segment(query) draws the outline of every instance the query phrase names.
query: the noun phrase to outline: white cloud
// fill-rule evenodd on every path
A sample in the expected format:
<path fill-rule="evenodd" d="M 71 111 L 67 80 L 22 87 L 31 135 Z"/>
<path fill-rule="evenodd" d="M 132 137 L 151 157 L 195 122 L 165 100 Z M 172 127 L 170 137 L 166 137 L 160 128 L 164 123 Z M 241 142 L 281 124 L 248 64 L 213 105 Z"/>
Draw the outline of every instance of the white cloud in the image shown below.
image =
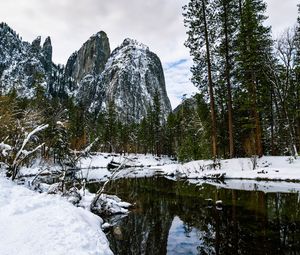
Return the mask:
<path fill-rule="evenodd" d="M 299 4 L 299 0 L 284 0 L 286 1 L 278 0 L 266 0 L 267 4 L 267 14 L 269 18 L 266 22 L 267 24 L 272 26 L 272 31 L 273 35 L 275 38 L 283 32 L 287 27 L 291 27 L 296 24 L 297 20 L 297 4 Z"/>
<path fill-rule="evenodd" d="M 188 59 L 181 59 L 178 61 L 165 64 L 164 68 L 165 74 L 166 83 L 168 84 L 168 93 L 171 103 L 173 109 L 179 104 L 180 104 L 182 100 L 182 96 L 185 95 L 189 96 L 197 92 L 199 90 L 190 82 L 191 76 L 190 67 L 192 66 L 192 62 L 190 58 L 186 58 Z"/>

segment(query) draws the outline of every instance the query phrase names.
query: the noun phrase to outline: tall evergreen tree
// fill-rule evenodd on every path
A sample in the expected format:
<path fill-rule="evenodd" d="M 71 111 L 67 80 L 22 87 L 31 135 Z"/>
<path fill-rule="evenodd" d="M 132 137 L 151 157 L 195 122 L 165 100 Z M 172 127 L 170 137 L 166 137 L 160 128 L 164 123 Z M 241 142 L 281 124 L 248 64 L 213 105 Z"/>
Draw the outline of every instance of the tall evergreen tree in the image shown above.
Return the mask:
<path fill-rule="evenodd" d="M 295 72 L 296 92 L 297 105 L 296 110 L 297 125 L 298 141 L 298 150 L 300 147 L 300 4 L 298 4 L 298 14 L 296 30 L 295 39 L 296 55 Z"/>
<path fill-rule="evenodd" d="M 105 125 L 106 133 L 106 141 L 108 142 L 108 146 L 109 152 L 115 152 L 116 139 L 117 135 L 117 115 L 115 105 L 113 101 L 110 101 L 108 105 L 107 111 L 106 127 Z"/>
<path fill-rule="evenodd" d="M 210 103 L 211 127 L 212 155 L 214 159 L 218 155 L 217 132 L 217 122 L 215 106 L 215 99 L 214 86 L 212 74 L 212 64 L 213 62 L 211 53 L 215 36 L 215 16 L 213 2 L 212 0 L 191 0 L 184 8 L 184 21 L 185 25 L 188 29 L 188 38 L 185 44 L 190 50 L 190 53 L 193 57 L 194 65 L 192 68 L 193 78 L 193 82 L 201 88 L 203 92 L 207 90 L 207 88 L 202 88 L 203 84 L 207 84 Z"/>
<path fill-rule="evenodd" d="M 231 158 L 235 155 L 234 148 L 234 139 L 233 120 L 232 83 L 234 79 L 235 61 L 236 54 L 235 45 L 235 41 L 238 28 L 239 1 L 235 0 L 217 0 L 215 3 L 216 9 L 218 13 L 217 21 L 219 25 L 219 27 L 217 35 L 220 40 L 219 47 L 218 45 L 216 54 L 218 55 L 217 61 L 217 65 L 219 72 L 218 82 L 222 85 L 224 82 L 226 89 L 224 94 L 222 95 L 226 94 L 227 114 L 228 135 L 229 149 L 229 157 Z"/>
<path fill-rule="evenodd" d="M 240 138 L 244 141 L 244 148 L 247 154 L 255 154 L 261 156 L 263 155 L 262 128 L 260 113 L 260 93 L 263 89 L 261 88 L 266 85 L 266 79 L 264 70 L 266 70 L 268 55 L 271 54 L 271 47 L 272 43 L 270 35 L 270 28 L 265 26 L 263 24 L 267 17 L 264 15 L 266 10 L 266 4 L 261 0 L 244 0 L 241 4 L 241 10 L 240 31 L 239 31 L 237 43 L 238 47 L 238 57 L 237 59 L 238 77 L 240 84 L 240 99 L 242 112 L 239 114 L 244 114 L 243 119 L 241 122 L 245 129 L 244 136 Z"/>
<path fill-rule="evenodd" d="M 155 152 L 158 157 L 161 153 L 161 108 L 160 95 L 158 90 L 156 90 L 154 95 L 153 102 L 153 116 L 154 132 L 154 136 L 155 142 L 154 140 L 155 148 Z"/>

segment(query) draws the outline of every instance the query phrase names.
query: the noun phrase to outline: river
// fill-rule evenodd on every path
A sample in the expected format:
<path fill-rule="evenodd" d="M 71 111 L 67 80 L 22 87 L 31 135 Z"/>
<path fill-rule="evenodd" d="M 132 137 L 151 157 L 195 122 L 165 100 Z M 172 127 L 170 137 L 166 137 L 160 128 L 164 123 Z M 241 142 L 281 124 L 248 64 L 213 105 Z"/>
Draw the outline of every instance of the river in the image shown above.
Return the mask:
<path fill-rule="evenodd" d="M 204 183 L 191 183 L 187 181 L 174 181 L 161 177 L 151 178 L 122 179 L 111 182 L 107 187 L 107 192 L 117 195 L 124 200 L 133 203 L 134 207 L 127 217 L 118 220 L 113 227 L 107 234 L 111 248 L 115 254 L 147 254 L 151 255 L 178 254 L 267 254 L 300 254 L 300 197 L 298 192 L 266 192 L 255 190 L 242 190 L 219 187 Z M 97 190 L 97 184 L 89 185 L 90 192 Z"/>

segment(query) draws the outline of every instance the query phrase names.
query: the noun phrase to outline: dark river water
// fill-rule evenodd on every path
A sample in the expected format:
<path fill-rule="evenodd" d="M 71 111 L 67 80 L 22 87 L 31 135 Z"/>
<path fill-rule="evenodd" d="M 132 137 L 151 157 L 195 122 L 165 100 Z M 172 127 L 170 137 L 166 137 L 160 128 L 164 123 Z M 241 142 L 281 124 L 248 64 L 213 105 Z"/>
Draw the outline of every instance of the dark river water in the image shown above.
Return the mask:
<path fill-rule="evenodd" d="M 107 191 L 117 195 L 124 200 L 135 204 L 135 206 L 127 216 L 119 220 L 114 227 L 107 234 L 112 251 L 116 254 L 133 255 L 146 254 L 152 255 L 157 254 L 245 254 L 300 254 L 300 197 L 298 193 L 266 193 L 259 191 L 248 191 L 225 189 L 206 184 L 197 185 L 182 181 L 174 181 L 163 178 L 144 178 L 140 179 L 123 179 L 115 181 L 107 187 Z M 221 206 L 214 205 L 217 200 L 222 200 Z M 90 185 L 90 192 L 98 188 L 96 186 Z"/>

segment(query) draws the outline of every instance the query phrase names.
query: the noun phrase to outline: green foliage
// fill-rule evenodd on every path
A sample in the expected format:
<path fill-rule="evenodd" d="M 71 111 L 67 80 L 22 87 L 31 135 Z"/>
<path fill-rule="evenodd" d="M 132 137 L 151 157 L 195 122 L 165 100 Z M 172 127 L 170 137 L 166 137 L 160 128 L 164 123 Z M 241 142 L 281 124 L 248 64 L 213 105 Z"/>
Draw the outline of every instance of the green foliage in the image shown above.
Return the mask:
<path fill-rule="evenodd" d="M 300 16 L 295 31 L 291 30 L 275 42 L 271 39 L 269 27 L 265 26 L 266 3 L 262 0 L 190 0 L 183 10 L 184 22 L 187 29 L 187 38 L 185 45 L 189 48 L 194 64 L 191 70 L 193 75 L 192 81 L 199 89 L 199 94 L 189 99 L 184 99 L 181 105 L 169 115 L 167 120 L 162 121 L 161 96 L 158 90 L 155 91 L 153 101 L 148 107 L 148 114 L 137 123 L 129 120 L 129 116 L 119 116 L 118 110 L 112 99 L 107 105 L 106 109 L 96 113 L 89 112 L 86 105 L 77 104 L 73 98 L 59 93 L 54 95 L 51 86 L 46 89 L 43 83 L 45 79 L 39 72 L 33 74 L 35 94 L 32 100 L 18 98 L 15 88 L 6 96 L 0 96 L 0 142 L 6 141 L 18 148 L 22 140 L 20 136 L 21 132 L 27 132 L 39 124 L 48 124 L 49 128 L 39 136 L 40 141 L 46 142 L 41 155 L 47 160 L 51 160 L 62 165 L 70 163 L 73 157 L 72 150 L 81 150 L 98 137 L 100 142 L 94 148 L 99 151 L 122 153 L 151 153 L 157 155 L 165 154 L 176 157 L 181 161 L 209 158 L 213 157 L 211 142 L 215 126 L 217 134 L 218 157 L 224 157 L 270 154 L 274 155 L 295 154 L 294 147 L 299 150 L 300 144 Z M 57 80 L 64 70 L 61 68 L 59 75 L 55 74 L 52 78 Z M 213 99 L 216 109 L 210 106 Z M 215 122 L 211 119 L 215 110 Z M 209 78 L 209 68 L 212 73 Z M 34 147 L 33 141 L 29 146 Z M 233 144 L 229 145 L 233 137 Z"/>
<path fill-rule="evenodd" d="M 218 146 L 219 155 L 224 157 L 233 156 L 233 147 L 235 156 L 240 156 L 270 154 L 282 154 L 287 146 L 291 154 L 296 154 L 292 148 L 299 145 L 300 122 L 299 117 L 299 74 L 297 67 L 299 66 L 300 18 L 298 24 L 294 38 L 281 40 L 282 47 L 274 54 L 274 42 L 271 38 L 270 27 L 265 26 L 266 3 L 262 0 L 190 0 L 184 8 L 183 15 L 188 37 L 185 44 L 189 49 L 194 62 L 192 69 L 193 76 L 192 80 L 206 99 L 204 103 L 208 106 L 211 101 L 211 97 L 208 93 L 209 73 L 207 62 L 209 57 L 211 62 L 214 99 L 216 110 Z M 191 148 L 191 140 L 186 134 L 185 148 Z M 209 135 L 213 136 L 210 130 L 214 128 L 207 126 Z M 181 149 L 179 154 L 184 155 L 185 150 Z M 206 37 L 205 28 L 209 33 Z M 214 112 L 212 107 L 210 113 Z"/>

